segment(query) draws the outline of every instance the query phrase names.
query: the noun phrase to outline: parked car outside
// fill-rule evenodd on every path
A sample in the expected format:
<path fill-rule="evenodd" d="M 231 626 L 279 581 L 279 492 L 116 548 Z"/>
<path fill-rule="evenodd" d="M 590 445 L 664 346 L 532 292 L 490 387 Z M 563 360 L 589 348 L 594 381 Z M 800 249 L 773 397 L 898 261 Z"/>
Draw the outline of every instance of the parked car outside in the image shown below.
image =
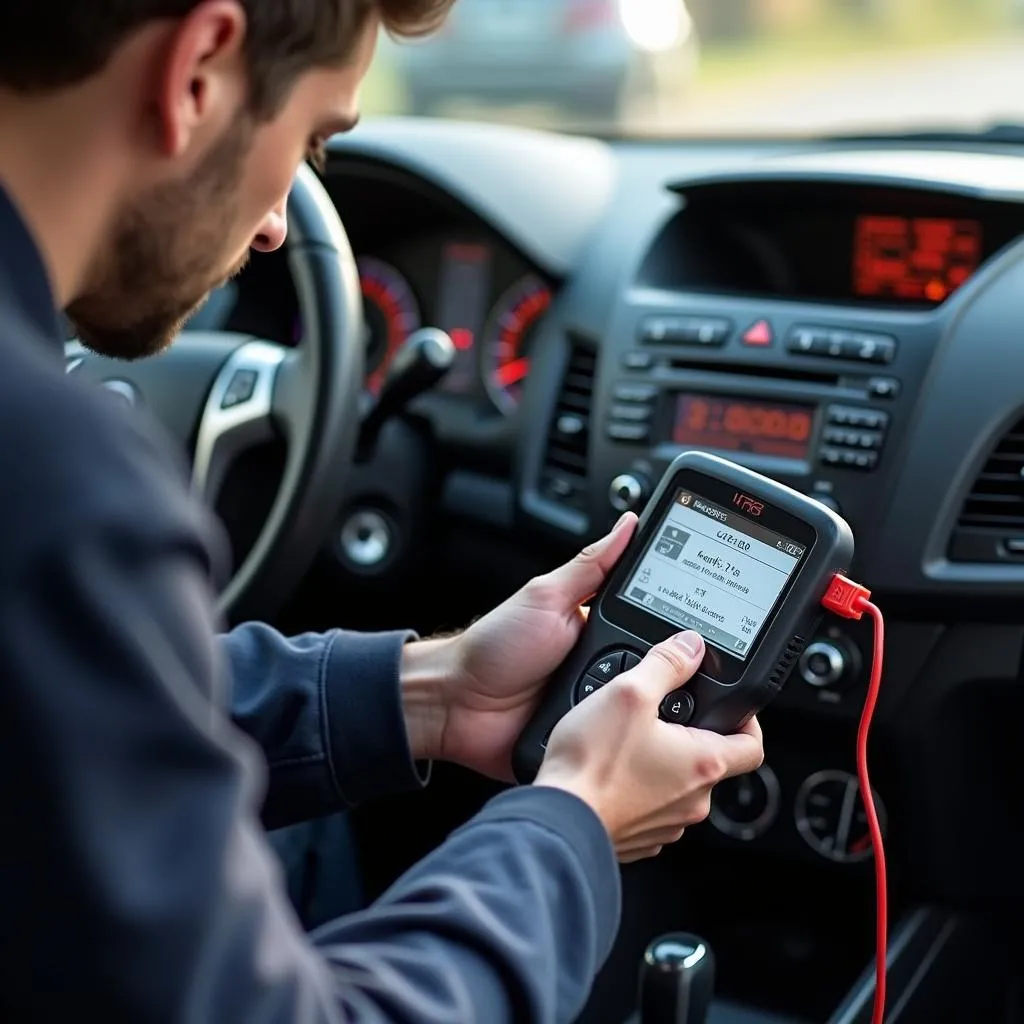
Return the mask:
<path fill-rule="evenodd" d="M 382 44 L 405 96 L 406 112 L 420 115 L 437 113 L 450 101 L 512 105 L 535 102 L 555 105 L 566 114 L 604 121 L 617 121 L 636 105 L 655 100 L 663 82 L 670 81 L 673 95 L 697 73 L 700 43 L 685 0 L 460 0 L 442 33 L 423 41 Z"/>

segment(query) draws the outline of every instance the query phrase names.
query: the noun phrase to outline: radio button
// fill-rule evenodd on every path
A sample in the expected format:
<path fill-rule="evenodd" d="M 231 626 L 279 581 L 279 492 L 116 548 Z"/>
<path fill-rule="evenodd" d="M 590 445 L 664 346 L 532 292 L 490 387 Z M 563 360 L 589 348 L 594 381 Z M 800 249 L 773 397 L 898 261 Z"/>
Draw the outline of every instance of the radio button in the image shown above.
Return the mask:
<path fill-rule="evenodd" d="M 825 465 L 867 471 L 875 469 L 878 461 L 878 453 L 874 451 L 868 452 L 847 449 L 825 448 L 820 451 L 820 461 Z"/>
<path fill-rule="evenodd" d="M 612 407 L 610 413 L 610 417 L 615 420 L 631 422 L 643 422 L 649 419 L 652 413 L 651 406 L 644 404 L 620 404 Z"/>
<path fill-rule="evenodd" d="M 649 440 L 650 431 L 648 424 L 619 423 L 613 422 L 608 425 L 606 433 L 610 440 L 628 443 L 637 443 Z"/>
<path fill-rule="evenodd" d="M 787 345 L 789 351 L 802 354 L 819 355 L 827 355 L 828 343 L 828 332 L 810 327 L 796 327 L 790 333 Z"/>
<path fill-rule="evenodd" d="M 622 367 L 628 370 L 643 370 L 650 369 L 653 364 L 653 358 L 649 352 L 637 351 L 629 351 L 622 358 Z"/>
<path fill-rule="evenodd" d="M 899 396 L 901 388 L 901 383 L 898 379 L 890 377 L 875 377 L 868 381 L 868 393 L 872 398 L 890 399 L 894 399 Z"/>
<path fill-rule="evenodd" d="M 825 340 L 823 353 L 831 358 L 850 358 L 851 347 L 850 344 L 851 340 L 849 335 L 839 331 L 832 331 L 825 336 Z"/>
<path fill-rule="evenodd" d="M 844 339 L 843 352 L 843 357 L 865 362 L 888 364 L 894 360 L 896 352 L 896 340 L 888 336 L 871 334 L 853 334 Z"/>
<path fill-rule="evenodd" d="M 620 383 L 614 388 L 613 395 L 614 399 L 619 402 L 644 403 L 652 401 L 657 396 L 657 389 L 654 385 L 630 383 Z"/>
<path fill-rule="evenodd" d="M 698 346 L 722 346 L 732 331 L 732 322 L 723 318 L 706 318 L 682 316 L 658 316 L 645 319 L 640 326 L 640 338 L 642 342 L 650 344 L 689 345 Z"/>
<path fill-rule="evenodd" d="M 844 426 L 883 431 L 887 428 L 889 420 L 888 414 L 875 410 L 841 406 L 831 406 L 828 411 L 829 422 L 838 426 Z"/>
<path fill-rule="evenodd" d="M 897 346 L 895 338 L 886 335 L 838 330 L 802 325 L 793 328 L 788 336 L 787 349 L 793 353 L 888 365 L 895 358 Z"/>
<path fill-rule="evenodd" d="M 825 431 L 824 441 L 827 445 L 876 450 L 882 448 L 883 435 L 879 432 L 852 430 L 830 427 Z"/>

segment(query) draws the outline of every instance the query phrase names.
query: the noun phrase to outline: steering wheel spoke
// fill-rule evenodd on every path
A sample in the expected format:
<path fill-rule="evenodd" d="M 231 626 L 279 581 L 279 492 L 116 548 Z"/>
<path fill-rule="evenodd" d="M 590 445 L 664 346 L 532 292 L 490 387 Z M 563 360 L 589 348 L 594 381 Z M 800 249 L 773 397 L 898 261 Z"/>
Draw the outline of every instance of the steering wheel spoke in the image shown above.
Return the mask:
<path fill-rule="evenodd" d="M 274 398 L 280 369 L 287 359 L 286 349 L 265 341 L 251 340 L 238 347 L 221 367 L 209 392 L 200 417 L 193 460 L 192 487 L 212 508 L 215 504 L 228 471 L 236 458 L 247 449 L 275 436 Z"/>

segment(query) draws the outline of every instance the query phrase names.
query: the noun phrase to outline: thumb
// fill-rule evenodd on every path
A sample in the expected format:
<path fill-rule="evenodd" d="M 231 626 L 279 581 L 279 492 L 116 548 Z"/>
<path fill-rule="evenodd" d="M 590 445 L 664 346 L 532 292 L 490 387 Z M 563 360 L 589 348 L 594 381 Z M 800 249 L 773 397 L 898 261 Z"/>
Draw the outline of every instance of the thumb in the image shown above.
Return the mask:
<path fill-rule="evenodd" d="M 573 613 L 599 590 L 605 579 L 621 556 L 633 535 L 638 519 L 634 513 L 628 511 L 618 521 L 610 532 L 599 540 L 585 548 L 570 561 L 551 572 L 546 579 L 553 592 L 557 594 L 567 613 Z"/>
<path fill-rule="evenodd" d="M 689 630 L 678 634 L 652 647 L 642 662 L 630 671 L 648 692 L 657 700 L 688 682 L 699 668 L 705 652 L 704 640 L 699 633 Z"/>

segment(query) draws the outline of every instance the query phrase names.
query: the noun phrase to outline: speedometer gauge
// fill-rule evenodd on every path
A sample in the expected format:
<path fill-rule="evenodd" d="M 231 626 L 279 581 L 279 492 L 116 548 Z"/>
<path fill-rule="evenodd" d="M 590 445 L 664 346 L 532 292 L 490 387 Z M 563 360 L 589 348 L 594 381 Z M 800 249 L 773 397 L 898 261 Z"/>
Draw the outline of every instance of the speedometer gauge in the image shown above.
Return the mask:
<path fill-rule="evenodd" d="M 552 292 L 537 276 L 527 275 L 516 282 L 499 298 L 484 329 L 482 351 L 484 382 L 489 395 L 499 410 L 506 414 L 512 413 L 518 405 L 524 383 L 529 371 L 531 349 L 538 324 L 551 303 Z"/>
<path fill-rule="evenodd" d="M 357 260 L 368 337 L 366 354 L 367 388 L 374 394 L 378 393 L 391 360 L 408 336 L 419 328 L 421 324 L 419 308 L 410 286 L 400 272 L 391 265 L 373 257 L 362 257 Z"/>

